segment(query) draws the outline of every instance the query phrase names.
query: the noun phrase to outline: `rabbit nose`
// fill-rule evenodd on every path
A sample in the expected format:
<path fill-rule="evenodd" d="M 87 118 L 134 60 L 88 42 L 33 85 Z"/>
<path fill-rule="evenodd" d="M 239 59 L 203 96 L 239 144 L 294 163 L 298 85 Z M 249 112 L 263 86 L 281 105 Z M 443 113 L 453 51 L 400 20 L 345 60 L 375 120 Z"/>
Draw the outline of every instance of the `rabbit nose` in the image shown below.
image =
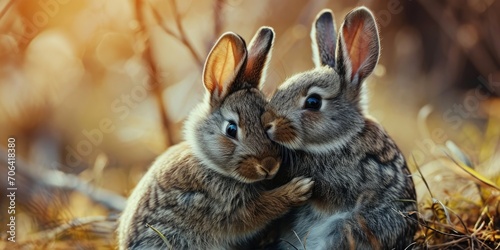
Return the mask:
<path fill-rule="evenodd" d="M 262 170 L 267 173 L 266 179 L 270 179 L 274 177 L 278 171 L 279 169 L 280 164 L 275 158 L 271 157 L 266 157 L 266 158 L 262 160 L 261 165 Z"/>
<path fill-rule="evenodd" d="M 269 110 L 267 110 L 261 117 L 261 121 L 264 129 L 268 138 L 272 140 L 273 138 L 275 127 L 275 120 L 276 116 L 273 111 Z"/>
<path fill-rule="evenodd" d="M 275 139 L 274 138 L 275 127 L 274 122 L 272 123 L 266 124 L 264 127 L 267 137 L 271 140 Z"/>
<path fill-rule="evenodd" d="M 276 116 L 273 111 L 269 110 L 268 110 L 264 112 L 261 117 L 261 121 L 265 128 L 268 124 L 271 124 L 275 118 Z"/>
<path fill-rule="evenodd" d="M 273 130 L 274 128 L 274 123 L 269 123 L 265 125 L 264 128 L 267 134 L 268 132 L 269 134 L 270 130 Z"/>

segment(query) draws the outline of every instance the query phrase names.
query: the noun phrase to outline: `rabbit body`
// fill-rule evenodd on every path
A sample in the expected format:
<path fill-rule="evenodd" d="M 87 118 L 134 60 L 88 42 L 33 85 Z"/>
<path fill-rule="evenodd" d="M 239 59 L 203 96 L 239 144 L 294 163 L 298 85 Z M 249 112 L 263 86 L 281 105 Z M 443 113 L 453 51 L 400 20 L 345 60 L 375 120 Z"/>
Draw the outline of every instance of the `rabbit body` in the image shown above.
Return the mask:
<path fill-rule="evenodd" d="M 291 207 L 304 203 L 310 196 L 313 183 L 309 178 L 296 178 L 284 185 L 271 190 L 264 189 L 259 181 L 272 178 L 279 169 L 280 159 L 277 149 L 267 137 L 259 121 L 266 104 L 265 98 L 258 88 L 272 45 L 274 34 L 271 28 L 261 28 L 252 41 L 248 53 L 244 41 L 235 33 L 227 33 L 221 37 L 212 50 L 205 65 L 203 82 L 207 90 L 206 100 L 190 114 L 186 126 L 187 141 L 171 147 L 162 155 L 156 161 L 141 180 L 131 195 L 119 223 L 118 233 L 120 249 L 229 249 L 241 244 L 264 228 L 268 223 L 289 211 Z M 159 236 L 158 232 L 165 236 L 167 243 Z"/>
<path fill-rule="evenodd" d="M 279 171 L 273 182 L 287 181 L 295 176 L 310 176 L 314 181 L 313 195 L 308 203 L 292 211 L 290 228 L 282 233 L 280 249 L 404 249 L 411 244 L 418 225 L 410 213 L 416 211 L 416 195 L 411 174 L 402 154 L 394 142 L 379 124 L 365 114 L 363 90 L 363 81 L 373 70 L 378 60 L 379 50 L 379 39 L 374 17 L 367 8 L 359 8 L 347 14 L 337 38 L 332 11 L 326 10 L 319 14 L 313 26 L 312 35 L 316 69 L 297 74 L 284 82 L 271 99 L 261 119 L 270 138 L 286 148 L 283 158 L 283 165 L 289 165 Z"/>
<path fill-rule="evenodd" d="M 294 211 L 292 229 L 285 232 L 281 237 L 300 249 L 303 243 L 306 249 L 405 249 L 412 241 L 416 228 L 416 222 L 403 218 L 403 214 L 416 210 L 415 203 L 410 201 L 416 199 L 410 172 L 406 166 L 405 160 L 394 143 L 379 125 L 370 119 L 366 119 L 363 130 L 342 147 L 325 154 L 313 154 L 302 151 L 295 151 L 289 164 L 288 176 L 311 176 L 315 183 L 312 196 L 307 205 L 302 206 Z M 281 242 L 281 249 L 295 249 L 285 242 Z"/>
<path fill-rule="evenodd" d="M 188 143 L 184 142 L 172 147 L 158 159 L 136 187 L 141 192 L 134 192 L 129 199 L 129 204 L 120 221 L 121 249 L 163 249 L 168 248 L 158 234 L 146 225 L 152 226 L 164 235 L 173 249 L 229 249 L 233 246 L 241 243 L 253 236 L 269 222 L 285 213 L 295 203 L 299 204 L 306 199 L 310 181 L 303 179 L 297 179 L 289 184 L 270 191 L 264 191 L 257 185 L 253 185 L 241 182 L 233 178 L 224 176 L 206 167 L 197 159 Z"/>

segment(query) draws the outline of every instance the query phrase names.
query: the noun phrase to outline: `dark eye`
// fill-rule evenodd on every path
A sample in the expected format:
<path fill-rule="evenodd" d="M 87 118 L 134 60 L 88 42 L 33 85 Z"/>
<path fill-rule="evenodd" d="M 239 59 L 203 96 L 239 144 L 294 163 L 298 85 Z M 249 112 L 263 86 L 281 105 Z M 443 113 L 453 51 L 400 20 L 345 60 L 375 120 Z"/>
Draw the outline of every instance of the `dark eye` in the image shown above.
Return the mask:
<path fill-rule="evenodd" d="M 229 121 L 228 125 L 226 127 L 226 135 L 232 138 L 236 138 L 237 134 L 237 131 L 238 129 L 236 125 L 233 121 Z"/>
<path fill-rule="evenodd" d="M 306 109 L 315 110 L 319 110 L 321 107 L 322 103 L 321 98 L 320 96 L 316 94 L 311 94 L 305 101 L 304 108 Z"/>

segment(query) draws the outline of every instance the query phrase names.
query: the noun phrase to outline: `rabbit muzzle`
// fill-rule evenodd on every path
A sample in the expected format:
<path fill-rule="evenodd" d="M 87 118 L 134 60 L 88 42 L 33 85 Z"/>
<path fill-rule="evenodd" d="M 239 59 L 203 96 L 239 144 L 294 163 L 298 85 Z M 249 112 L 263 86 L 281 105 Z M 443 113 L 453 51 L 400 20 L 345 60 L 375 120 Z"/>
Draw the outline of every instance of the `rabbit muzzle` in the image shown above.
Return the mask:
<path fill-rule="evenodd" d="M 267 135 L 271 140 L 280 144 L 287 146 L 295 144 L 298 140 L 298 132 L 292 121 L 285 117 L 278 116 L 271 110 L 267 110 L 261 117 L 262 122 Z"/>
<path fill-rule="evenodd" d="M 281 161 L 273 157 L 266 157 L 260 160 L 254 157 L 250 157 L 243 162 L 237 170 L 238 174 L 245 179 L 249 183 L 263 180 L 267 179 L 271 179 L 275 176 L 279 169 Z"/>

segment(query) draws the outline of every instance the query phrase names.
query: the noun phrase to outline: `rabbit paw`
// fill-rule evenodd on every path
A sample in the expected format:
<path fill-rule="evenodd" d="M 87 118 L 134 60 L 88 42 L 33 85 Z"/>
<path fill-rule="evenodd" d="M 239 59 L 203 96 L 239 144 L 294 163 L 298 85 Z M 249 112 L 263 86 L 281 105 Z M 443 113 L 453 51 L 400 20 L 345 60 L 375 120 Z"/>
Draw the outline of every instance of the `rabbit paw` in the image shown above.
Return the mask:
<path fill-rule="evenodd" d="M 284 193 L 283 198 L 285 196 L 292 205 L 300 205 L 306 201 L 310 198 L 312 194 L 312 190 L 314 182 L 311 178 L 301 177 L 296 177 L 282 187 Z"/>

